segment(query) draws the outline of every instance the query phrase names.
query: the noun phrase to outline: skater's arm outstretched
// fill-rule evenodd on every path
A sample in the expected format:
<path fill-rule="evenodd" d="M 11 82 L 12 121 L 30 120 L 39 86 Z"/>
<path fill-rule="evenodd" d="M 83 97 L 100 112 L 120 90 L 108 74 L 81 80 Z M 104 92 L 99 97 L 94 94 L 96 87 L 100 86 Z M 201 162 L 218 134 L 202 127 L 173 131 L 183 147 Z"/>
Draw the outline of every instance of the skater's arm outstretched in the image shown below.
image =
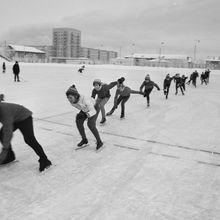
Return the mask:
<path fill-rule="evenodd" d="M 140 92 L 142 92 L 142 88 L 143 89 L 145 85 L 145 81 L 141 84 L 140 88 Z"/>
<path fill-rule="evenodd" d="M 115 82 L 111 82 L 111 83 L 107 85 L 107 87 L 109 90 L 113 88 L 113 87 L 117 85 L 117 81 L 113 81 Z"/>
<path fill-rule="evenodd" d="M 159 90 L 160 90 L 159 86 L 155 83 L 154 82 L 154 86 Z"/>
<path fill-rule="evenodd" d="M 139 94 L 143 95 L 144 93 L 140 91 L 132 90 L 130 90 L 130 93 L 133 94 Z"/>

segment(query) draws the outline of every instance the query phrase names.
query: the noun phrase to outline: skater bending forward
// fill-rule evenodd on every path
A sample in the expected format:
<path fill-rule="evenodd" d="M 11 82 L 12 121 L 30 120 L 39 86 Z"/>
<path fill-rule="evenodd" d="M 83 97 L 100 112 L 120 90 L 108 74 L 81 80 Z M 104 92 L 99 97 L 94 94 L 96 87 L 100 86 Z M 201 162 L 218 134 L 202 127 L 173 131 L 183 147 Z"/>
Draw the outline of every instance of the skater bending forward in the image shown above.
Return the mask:
<path fill-rule="evenodd" d="M 88 141 L 85 133 L 84 124 L 85 120 L 88 119 L 87 125 L 95 137 L 97 142 L 96 149 L 97 150 L 103 146 L 103 143 L 101 139 L 98 131 L 96 127 L 96 121 L 100 110 L 97 104 L 95 104 L 95 100 L 90 97 L 86 97 L 82 95 L 79 94 L 74 84 L 66 91 L 67 100 L 68 99 L 71 104 L 71 105 L 80 110 L 80 111 L 76 116 L 76 125 L 79 132 L 82 138 L 82 140 L 78 143 L 77 147 L 81 147 L 84 145 L 88 144 Z"/>
<path fill-rule="evenodd" d="M 149 74 L 145 77 L 145 81 L 141 84 L 140 91 L 141 93 L 142 91 L 142 89 L 145 88 L 144 91 L 144 97 L 148 98 L 147 99 L 147 107 L 151 106 L 150 105 L 150 94 L 154 87 L 155 87 L 159 90 L 160 90 L 159 86 L 155 83 L 152 81 L 151 80 Z"/>
<path fill-rule="evenodd" d="M 118 106 L 121 102 L 121 114 L 120 118 L 124 118 L 125 116 L 125 104 L 128 100 L 130 98 L 130 94 L 142 94 L 143 96 L 143 93 L 139 91 L 136 91 L 132 90 L 128 87 L 123 84 L 123 83 L 125 79 L 123 76 L 122 78 L 118 79 L 117 88 L 114 99 L 114 105 L 112 109 L 105 115 L 109 116 L 112 115 L 115 110 Z"/>
<path fill-rule="evenodd" d="M 24 138 L 25 143 L 29 145 L 35 152 L 39 157 L 39 171 L 43 171 L 51 165 L 51 161 L 47 157 L 42 147 L 38 142 L 35 137 L 33 127 L 33 123 L 32 112 L 28 109 L 23 106 L 17 104 L 2 102 L 0 102 L 0 120 L 2 127 L 0 130 L 0 140 L 3 147 L 0 156 L 0 163 L 1 165 L 9 163 L 15 160 L 15 155 L 12 149 L 11 142 L 14 131 L 18 129 L 20 130 Z"/>
<path fill-rule="evenodd" d="M 105 109 L 105 105 L 108 101 L 111 95 L 110 94 L 110 89 L 117 85 L 117 81 L 111 82 L 110 84 L 102 83 L 100 79 L 95 79 L 93 82 L 94 90 L 93 88 L 91 97 L 95 99 L 95 98 L 97 94 L 97 97 L 96 102 L 99 107 L 101 111 L 102 117 L 102 121 L 101 119 L 100 124 L 104 124 L 106 121 Z"/>

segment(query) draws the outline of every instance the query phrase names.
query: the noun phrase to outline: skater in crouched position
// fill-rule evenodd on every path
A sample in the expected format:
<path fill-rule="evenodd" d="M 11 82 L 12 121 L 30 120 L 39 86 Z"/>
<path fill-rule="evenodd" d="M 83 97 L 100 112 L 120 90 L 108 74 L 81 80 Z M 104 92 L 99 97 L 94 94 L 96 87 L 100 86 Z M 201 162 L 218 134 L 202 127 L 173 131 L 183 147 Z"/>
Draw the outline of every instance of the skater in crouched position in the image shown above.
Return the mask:
<path fill-rule="evenodd" d="M 171 75 L 167 74 L 165 80 L 164 78 L 163 88 L 164 94 L 166 98 L 167 100 L 168 98 L 169 90 L 171 83 L 173 79 L 174 78 L 169 76 Z"/>
<path fill-rule="evenodd" d="M 143 93 L 139 91 L 136 91 L 132 90 L 128 87 L 123 84 L 123 83 L 125 79 L 126 78 L 122 77 L 117 81 L 117 88 L 114 99 L 114 105 L 112 109 L 105 115 L 109 116 L 113 114 L 113 113 L 117 108 L 120 103 L 121 103 L 121 114 L 120 118 L 124 118 L 125 114 L 125 104 L 128 100 L 130 98 L 130 94 L 142 94 L 143 96 Z"/>
<path fill-rule="evenodd" d="M 175 88 L 176 86 L 176 91 L 175 95 L 179 94 L 178 93 L 178 91 L 179 87 L 183 96 L 184 94 L 183 82 L 182 77 L 181 78 L 179 73 L 177 73 L 176 75 L 175 73 L 174 80 L 174 81 L 176 84 Z"/>
<path fill-rule="evenodd" d="M 154 87 L 156 87 L 158 90 L 159 92 L 160 89 L 158 85 L 152 81 L 151 80 L 149 74 L 145 77 L 145 79 L 143 83 L 142 83 L 140 88 L 140 92 L 142 92 L 143 87 L 144 89 L 144 97 L 148 98 L 147 99 L 147 107 L 151 106 L 150 105 L 150 94 Z"/>
<path fill-rule="evenodd" d="M 105 105 L 108 101 L 111 95 L 110 94 L 110 89 L 117 85 L 117 81 L 112 82 L 109 84 L 102 83 L 100 79 L 95 79 L 93 82 L 94 90 L 93 88 L 91 97 L 95 99 L 96 95 L 97 95 L 96 103 L 99 107 L 101 111 L 102 117 L 102 121 L 101 119 L 100 123 L 103 124 L 106 122 L 105 111 Z"/>
<path fill-rule="evenodd" d="M 51 161 L 47 157 L 42 147 L 38 142 L 35 137 L 33 127 L 33 123 L 32 112 L 28 109 L 23 106 L 17 104 L 2 102 L 0 102 L 0 120 L 2 127 L 0 130 L 0 140 L 3 146 L 2 150 L 0 154 L 0 163 L 1 165 L 9 163 L 15 160 L 15 155 L 12 149 L 11 142 L 12 137 L 15 130 L 19 129 L 23 135 L 25 143 L 29 145 L 35 152 L 39 157 L 39 171 L 43 171 L 51 165 Z"/>
<path fill-rule="evenodd" d="M 89 143 L 88 142 L 85 132 L 84 125 L 85 120 L 88 119 L 87 125 L 95 137 L 97 142 L 96 150 L 99 150 L 103 145 L 103 143 L 99 135 L 99 133 L 96 127 L 96 121 L 100 110 L 98 105 L 96 103 L 95 105 L 95 100 L 90 97 L 86 97 L 82 95 L 79 94 L 74 84 L 66 91 L 67 100 L 68 99 L 71 105 L 80 110 L 80 111 L 76 116 L 76 124 L 79 132 L 82 138 L 81 142 L 79 142 L 77 146 L 80 147 Z"/>

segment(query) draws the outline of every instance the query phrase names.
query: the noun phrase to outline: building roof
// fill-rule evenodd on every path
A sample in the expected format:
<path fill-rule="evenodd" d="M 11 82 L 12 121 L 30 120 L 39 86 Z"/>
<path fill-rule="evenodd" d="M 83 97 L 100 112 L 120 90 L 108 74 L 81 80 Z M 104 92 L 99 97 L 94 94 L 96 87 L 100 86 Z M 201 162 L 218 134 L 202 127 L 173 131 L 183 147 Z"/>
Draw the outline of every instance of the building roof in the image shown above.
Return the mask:
<path fill-rule="evenodd" d="M 209 58 L 205 60 L 207 61 L 216 62 L 220 62 L 220 57 L 212 57 L 214 58 Z"/>
<path fill-rule="evenodd" d="M 9 44 L 10 47 L 16 51 L 24 52 L 37 53 L 45 54 L 45 52 L 40 50 L 33 47 L 28 46 L 18 45 Z"/>
<path fill-rule="evenodd" d="M 127 58 L 138 58 L 153 59 L 157 59 L 159 58 L 159 54 L 136 54 L 135 52 L 135 54 L 124 56 Z M 162 54 L 161 57 L 161 59 L 187 59 L 188 56 L 186 55 L 176 55 L 170 54 L 172 55 L 166 54 Z"/>

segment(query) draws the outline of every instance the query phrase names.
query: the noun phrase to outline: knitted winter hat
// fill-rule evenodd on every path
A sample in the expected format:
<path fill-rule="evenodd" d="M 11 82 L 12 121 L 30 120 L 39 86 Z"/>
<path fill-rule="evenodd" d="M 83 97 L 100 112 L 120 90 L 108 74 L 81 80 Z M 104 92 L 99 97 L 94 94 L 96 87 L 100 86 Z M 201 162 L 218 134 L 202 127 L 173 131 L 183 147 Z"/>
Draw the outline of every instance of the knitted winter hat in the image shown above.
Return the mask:
<path fill-rule="evenodd" d="M 80 95 L 79 94 L 75 86 L 76 85 L 73 85 L 70 87 L 69 88 L 66 92 L 66 96 L 71 95 L 72 95 L 78 99 Z"/>
<path fill-rule="evenodd" d="M 120 84 L 122 84 L 125 80 L 125 78 L 123 77 L 120 78 L 116 81 Z"/>
<path fill-rule="evenodd" d="M 94 87 L 97 83 L 97 85 L 101 85 L 102 83 L 100 79 L 96 79 L 93 81 L 93 85 Z"/>
<path fill-rule="evenodd" d="M 150 80 L 150 75 L 148 73 L 145 78 L 145 80 Z"/>

